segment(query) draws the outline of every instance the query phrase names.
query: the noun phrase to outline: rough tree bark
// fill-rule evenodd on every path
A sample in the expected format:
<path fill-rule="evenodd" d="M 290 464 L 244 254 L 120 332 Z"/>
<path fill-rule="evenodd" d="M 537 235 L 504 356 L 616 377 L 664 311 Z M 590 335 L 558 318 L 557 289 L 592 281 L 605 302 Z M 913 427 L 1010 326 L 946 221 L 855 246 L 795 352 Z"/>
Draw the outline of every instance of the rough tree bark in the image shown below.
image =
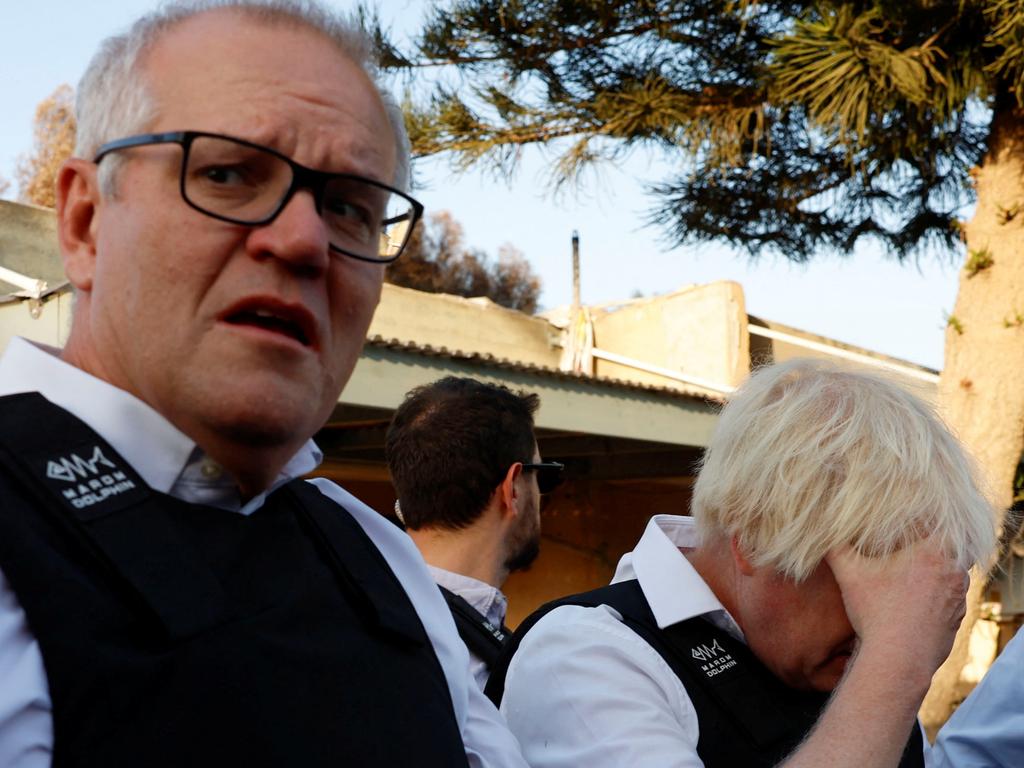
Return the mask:
<path fill-rule="evenodd" d="M 966 445 L 981 467 L 996 509 L 1007 510 L 1012 502 L 1014 473 L 1024 446 L 1024 385 L 1018 377 L 1024 369 L 1024 165 L 1024 109 L 1009 107 L 996 109 L 989 138 L 989 150 L 980 168 L 973 170 L 978 202 L 975 214 L 965 228 L 967 251 L 955 306 L 946 331 L 945 362 L 939 385 L 939 407 L 942 415 Z M 964 694 L 958 678 L 967 660 L 967 638 L 977 618 L 986 574 L 974 573 L 968 597 L 968 611 L 948 660 L 937 672 L 921 710 L 921 720 L 931 738 Z"/>

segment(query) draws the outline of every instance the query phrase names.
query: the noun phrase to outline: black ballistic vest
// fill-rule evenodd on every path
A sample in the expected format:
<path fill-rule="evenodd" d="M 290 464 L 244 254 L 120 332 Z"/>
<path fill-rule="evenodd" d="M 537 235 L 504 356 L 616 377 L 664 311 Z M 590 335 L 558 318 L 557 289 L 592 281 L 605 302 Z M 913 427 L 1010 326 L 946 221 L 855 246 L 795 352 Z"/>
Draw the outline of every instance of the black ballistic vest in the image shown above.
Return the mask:
<path fill-rule="evenodd" d="M 152 490 L 110 446 L 76 418 L 35 394 L 0 397 L 0 566 L 24 610 L 43 657 L 53 706 L 55 768 L 74 766 L 181 768 L 188 766 L 468 766 L 445 676 L 416 612 L 387 563 L 355 519 L 304 481 L 295 481 L 280 488 L 251 516 L 185 503 Z"/>
<path fill-rule="evenodd" d="M 829 698 L 828 694 L 795 690 L 784 685 L 758 660 L 746 645 L 699 616 L 660 630 L 637 580 L 630 580 L 548 603 L 525 620 L 517 629 L 504 654 L 492 671 L 485 693 L 497 704 L 501 702 L 508 665 L 524 635 L 547 613 L 563 604 L 595 607 L 608 604 L 623 616 L 624 623 L 658 652 L 682 682 L 698 716 L 699 735 L 697 751 L 706 768 L 772 768 L 796 748 L 818 720 Z M 924 768 L 922 736 L 915 723 L 900 763 L 900 768 Z"/>

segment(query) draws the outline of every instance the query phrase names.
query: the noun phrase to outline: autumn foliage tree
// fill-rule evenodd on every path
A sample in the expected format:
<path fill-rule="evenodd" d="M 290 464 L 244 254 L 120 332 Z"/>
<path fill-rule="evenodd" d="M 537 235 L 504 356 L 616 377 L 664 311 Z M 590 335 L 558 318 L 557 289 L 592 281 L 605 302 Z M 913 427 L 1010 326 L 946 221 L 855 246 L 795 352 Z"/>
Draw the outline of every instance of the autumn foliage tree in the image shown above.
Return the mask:
<path fill-rule="evenodd" d="M 69 85 L 61 85 L 37 106 L 34 122 L 34 144 L 32 153 L 21 158 L 16 171 L 21 200 L 53 209 L 56 203 L 55 191 L 57 174 L 64 161 L 72 154 L 75 142 L 76 125 L 74 113 L 74 91 Z"/>
<path fill-rule="evenodd" d="M 529 264 L 518 250 L 507 244 L 500 248 L 497 258 L 492 260 L 485 252 L 464 246 L 462 226 L 447 211 L 433 214 L 418 224 L 403 255 L 388 267 L 385 278 L 390 283 L 427 292 L 445 293 L 468 297 L 487 296 L 500 305 L 532 314 L 537 308 L 541 286 L 539 277 L 534 274 Z"/>
<path fill-rule="evenodd" d="M 621 0 L 452 0 L 434 7 L 411 52 L 388 46 L 392 65 L 412 71 L 455 71 L 454 78 L 436 77 L 430 97 L 412 106 L 406 119 L 418 154 L 448 153 L 460 169 L 478 162 L 505 175 L 515 167 L 525 145 L 544 145 L 555 155 L 555 180 L 572 179 L 595 161 L 615 161 L 637 146 L 662 152 L 665 174 L 651 181 L 654 204 L 649 218 L 676 244 L 724 241 L 756 255 L 768 252 L 801 262 L 829 253 L 847 254 L 866 241 L 902 260 L 933 254 L 964 258 L 957 301 L 946 331 L 945 362 L 939 385 L 940 410 L 986 471 L 997 509 L 1011 504 L 1015 470 L 1024 448 L 1024 389 L 1016 382 L 1024 361 L 1024 7 L 1022 0 Z M 963 629 L 947 664 L 939 671 L 921 714 L 932 731 L 950 714 L 968 647 Z M 974 580 L 964 627 L 968 631 L 976 615 L 983 580 Z M 974 203 L 969 222 L 958 219 Z"/>

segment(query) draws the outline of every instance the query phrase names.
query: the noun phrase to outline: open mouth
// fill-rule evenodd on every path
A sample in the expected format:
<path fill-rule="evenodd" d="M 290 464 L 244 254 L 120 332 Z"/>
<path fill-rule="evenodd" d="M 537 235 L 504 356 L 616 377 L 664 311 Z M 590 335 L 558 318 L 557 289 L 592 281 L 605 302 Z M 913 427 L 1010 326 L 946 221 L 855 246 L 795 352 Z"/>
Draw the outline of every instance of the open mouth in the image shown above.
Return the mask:
<path fill-rule="evenodd" d="M 258 300 L 250 300 L 234 306 L 221 317 L 222 321 L 232 325 L 254 327 L 283 336 L 295 341 L 305 347 L 315 346 L 315 324 L 309 312 L 302 307 Z"/>

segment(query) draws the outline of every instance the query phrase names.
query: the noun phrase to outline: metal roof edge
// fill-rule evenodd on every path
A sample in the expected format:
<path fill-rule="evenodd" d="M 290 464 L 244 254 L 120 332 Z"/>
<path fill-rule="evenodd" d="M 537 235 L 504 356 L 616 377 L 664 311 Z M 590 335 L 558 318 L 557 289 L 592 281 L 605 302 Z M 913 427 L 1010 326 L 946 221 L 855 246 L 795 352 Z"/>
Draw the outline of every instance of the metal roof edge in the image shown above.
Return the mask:
<path fill-rule="evenodd" d="M 579 373 L 563 371 L 552 367 L 520 362 L 498 357 L 487 353 L 471 352 L 390 338 L 385 338 L 379 335 L 371 335 L 365 340 L 368 346 L 399 351 L 430 357 L 437 357 L 477 363 L 503 369 L 581 383 L 590 383 L 619 389 L 667 395 L 674 398 L 705 401 L 718 405 L 725 402 L 724 395 L 692 387 L 662 387 L 610 377 L 600 377 Z"/>

